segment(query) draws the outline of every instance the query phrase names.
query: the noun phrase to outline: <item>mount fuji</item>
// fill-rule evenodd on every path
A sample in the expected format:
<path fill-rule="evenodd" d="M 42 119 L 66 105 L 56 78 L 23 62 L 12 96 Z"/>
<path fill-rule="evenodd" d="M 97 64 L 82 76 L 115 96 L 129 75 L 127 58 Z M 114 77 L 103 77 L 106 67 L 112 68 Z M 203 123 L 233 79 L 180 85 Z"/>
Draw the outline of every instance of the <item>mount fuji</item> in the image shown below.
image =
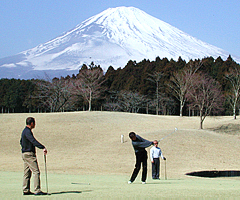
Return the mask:
<path fill-rule="evenodd" d="M 0 59 L 0 78 L 13 78 L 28 79 L 42 77 L 45 72 L 50 76 L 58 76 L 77 73 L 83 64 L 89 65 L 92 61 L 95 65 L 100 65 L 105 72 L 110 65 L 116 69 L 120 67 L 123 68 L 129 60 L 134 60 L 138 62 L 144 59 L 154 60 L 157 56 L 177 60 L 180 55 L 186 61 L 193 59 L 202 58 L 211 56 L 215 58 L 220 56 L 225 60 L 229 55 L 229 53 L 212 45 L 206 43 L 185 33 L 178 29 L 134 7 L 118 7 L 116 8 L 110 8 L 84 21 L 71 30 L 47 42 L 13 56 Z M 235 61 L 239 63 L 240 58 L 232 56 Z"/>

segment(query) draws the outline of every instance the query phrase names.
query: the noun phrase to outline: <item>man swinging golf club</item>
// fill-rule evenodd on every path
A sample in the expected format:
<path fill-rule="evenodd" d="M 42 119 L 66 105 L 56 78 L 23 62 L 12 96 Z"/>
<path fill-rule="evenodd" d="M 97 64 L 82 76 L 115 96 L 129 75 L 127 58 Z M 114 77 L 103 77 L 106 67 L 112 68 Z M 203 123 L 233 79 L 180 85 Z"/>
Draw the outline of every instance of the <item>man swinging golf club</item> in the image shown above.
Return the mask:
<path fill-rule="evenodd" d="M 130 131 L 129 136 L 132 141 L 132 145 L 134 149 L 136 158 L 136 162 L 134 170 L 130 179 L 128 182 L 128 184 L 130 184 L 134 181 L 137 176 L 142 164 L 142 184 L 146 184 L 147 168 L 147 151 L 144 149 L 146 148 L 154 144 L 153 143 L 153 142 L 146 140 L 141 137 L 133 132 L 131 132 Z"/>
<path fill-rule="evenodd" d="M 20 142 L 22 149 L 22 157 L 24 164 L 23 188 L 23 195 L 46 195 L 49 193 L 45 193 L 41 191 L 40 182 L 40 171 L 38 165 L 36 154 L 36 150 L 35 147 L 39 147 L 37 148 L 42 149 L 45 156 L 47 153 L 47 149 L 40 143 L 34 138 L 32 131 L 33 128 L 35 128 L 35 119 L 29 116 L 26 120 L 26 126 L 22 133 Z M 35 193 L 30 192 L 30 179 L 33 172 L 34 182 L 34 187 Z"/>

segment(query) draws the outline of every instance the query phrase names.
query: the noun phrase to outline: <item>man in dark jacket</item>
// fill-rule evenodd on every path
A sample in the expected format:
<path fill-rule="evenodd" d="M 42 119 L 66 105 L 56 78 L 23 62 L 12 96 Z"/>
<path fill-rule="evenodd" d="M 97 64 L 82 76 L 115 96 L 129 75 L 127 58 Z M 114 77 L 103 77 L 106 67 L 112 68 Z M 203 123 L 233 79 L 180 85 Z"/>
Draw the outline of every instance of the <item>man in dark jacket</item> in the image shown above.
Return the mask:
<path fill-rule="evenodd" d="M 132 141 L 132 144 L 135 152 L 136 158 L 136 162 L 134 170 L 130 179 L 128 182 L 130 184 L 134 181 L 137 176 L 142 164 L 142 184 L 144 184 L 146 183 L 147 169 L 147 151 L 144 149 L 146 148 L 154 144 L 153 143 L 153 142 L 146 140 L 141 137 L 133 132 L 131 132 L 130 131 L 129 136 Z"/>
<path fill-rule="evenodd" d="M 38 147 L 39 149 L 43 149 L 43 152 L 46 156 L 47 152 L 47 149 L 40 143 L 34 138 L 32 131 L 33 128 L 35 128 L 35 119 L 29 116 L 26 120 L 26 126 L 22 133 L 21 137 L 20 144 L 22 148 L 22 158 L 24 162 L 24 166 L 23 187 L 23 195 L 33 195 L 31 194 L 38 195 L 46 195 L 48 194 L 41 191 L 40 182 L 40 171 L 38 165 L 36 154 L 36 150 L 35 147 Z M 35 193 L 30 192 L 30 179 L 33 172 Z"/>

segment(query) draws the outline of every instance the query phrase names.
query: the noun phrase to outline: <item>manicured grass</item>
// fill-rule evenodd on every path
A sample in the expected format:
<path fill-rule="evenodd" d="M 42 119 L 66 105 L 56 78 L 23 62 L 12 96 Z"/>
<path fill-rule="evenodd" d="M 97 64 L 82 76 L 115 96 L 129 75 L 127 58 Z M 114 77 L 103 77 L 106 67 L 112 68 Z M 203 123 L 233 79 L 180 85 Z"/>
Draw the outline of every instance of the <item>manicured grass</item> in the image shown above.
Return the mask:
<path fill-rule="evenodd" d="M 0 114 L 0 150 L 1 154 L 0 165 L 0 199 L 34 199 L 38 198 L 51 199 L 239 199 L 240 193 L 240 177 L 226 178 L 203 178 L 186 176 L 185 174 L 196 171 L 217 170 L 239 170 L 240 162 L 239 156 L 240 148 L 240 136 L 239 132 L 240 118 L 236 120 L 229 116 L 208 117 L 205 121 L 203 130 L 199 130 L 199 117 L 160 116 L 112 112 L 72 112 L 68 113 L 42 113 Z M 36 138 L 48 148 L 47 159 L 49 193 L 53 195 L 42 197 L 27 197 L 22 195 L 23 162 L 21 158 L 21 148 L 19 142 L 22 130 L 25 126 L 25 121 L 28 116 L 35 116 L 37 124 L 33 132 Z M 161 141 L 159 145 L 167 159 L 167 174 L 168 180 L 152 181 L 151 176 L 151 163 L 148 157 L 148 177 L 146 185 L 142 185 L 140 179 L 142 174 L 139 174 L 136 181 L 132 184 L 127 184 L 135 164 L 135 155 L 128 134 L 131 130 L 148 140 L 160 139 L 173 131 L 177 127 L 178 131 Z M 41 174 L 42 191 L 46 192 L 43 152 L 37 148 L 37 156 Z M 161 178 L 164 178 L 164 165 L 165 161 L 161 161 Z M 124 144 L 119 138 L 124 134 Z M 150 148 L 147 148 L 148 154 Z"/>
<path fill-rule="evenodd" d="M 1 171 L 0 174 L 1 177 L 0 182 L 1 199 L 31 199 L 35 198 L 54 199 L 171 199 L 237 199 L 240 195 L 240 183 L 239 178 L 196 178 L 188 177 L 181 179 L 157 180 L 153 181 L 148 177 L 147 184 L 142 185 L 139 176 L 133 184 L 127 184 L 129 176 L 111 175 L 79 175 L 57 174 L 48 174 L 49 193 L 53 194 L 50 196 L 39 197 L 31 196 L 26 197 L 22 195 L 21 185 L 22 183 L 22 173 L 18 172 L 5 172 Z M 45 179 L 45 174 L 41 174 L 42 190 L 46 192 Z M 32 189 L 33 185 L 31 185 Z"/>

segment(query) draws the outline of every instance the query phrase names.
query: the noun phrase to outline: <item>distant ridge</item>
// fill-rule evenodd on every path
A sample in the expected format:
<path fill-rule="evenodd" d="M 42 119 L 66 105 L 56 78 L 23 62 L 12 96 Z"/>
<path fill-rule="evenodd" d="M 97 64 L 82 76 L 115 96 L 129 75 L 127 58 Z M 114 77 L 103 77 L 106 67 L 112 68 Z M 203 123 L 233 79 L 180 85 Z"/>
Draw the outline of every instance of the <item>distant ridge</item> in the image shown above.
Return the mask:
<path fill-rule="evenodd" d="M 71 30 L 45 43 L 7 58 L 0 59 L 0 78 L 21 78 L 25 79 L 41 77 L 45 71 L 49 75 L 57 76 L 77 73 L 83 64 L 89 65 L 92 62 L 102 67 L 105 72 L 110 65 L 116 69 L 120 67 L 123 68 L 129 60 L 135 60 L 138 62 L 144 59 L 154 60 L 158 56 L 161 58 L 165 57 L 176 60 L 180 56 L 185 60 L 202 58 L 211 56 L 215 58 L 220 56 L 225 60 L 229 55 L 229 53 L 219 48 L 201 41 L 162 21 L 134 7 L 119 7 L 115 8 L 110 8 L 84 21 Z M 235 61 L 239 63 L 240 58 L 232 56 Z"/>

